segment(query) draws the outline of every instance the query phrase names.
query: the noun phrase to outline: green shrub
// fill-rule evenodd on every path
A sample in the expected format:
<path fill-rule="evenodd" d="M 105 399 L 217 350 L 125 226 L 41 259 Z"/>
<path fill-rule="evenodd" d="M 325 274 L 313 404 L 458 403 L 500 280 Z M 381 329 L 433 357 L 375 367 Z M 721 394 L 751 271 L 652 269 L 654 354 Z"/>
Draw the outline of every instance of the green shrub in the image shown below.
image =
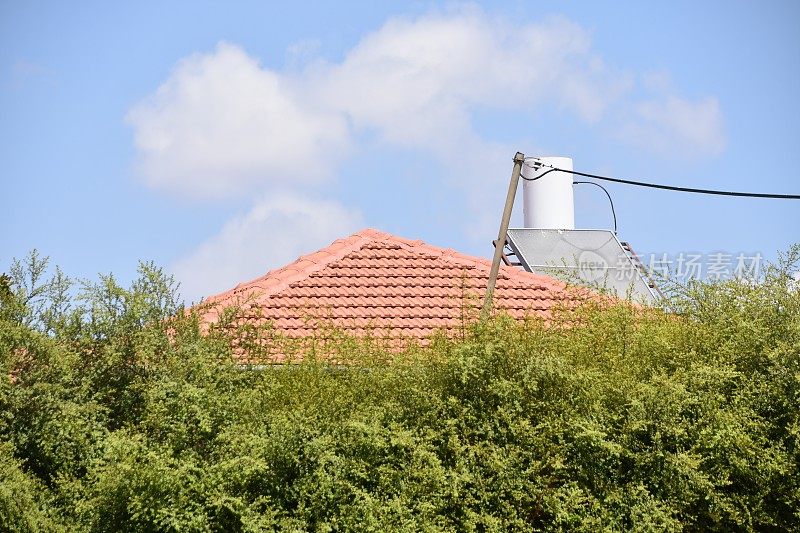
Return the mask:
<path fill-rule="evenodd" d="M 796 247 L 783 262 L 752 283 L 735 281 L 677 287 L 666 311 L 619 304 L 592 304 L 521 324 L 501 315 L 472 325 L 457 339 L 438 336 L 429 345 L 388 354 L 375 339 L 362 341 L 341 335 L 332 350 L 334 364 L 312 354 L 290 365 L 250 368 L 236 363 L 231 346 L 264 348 L 281 341 L 269 327 L 237 326 L 236 309 L 226 315 L 226 325 L 202 334 L 198 317 L 178 306 L 173 282 L 150 264 L 141 264 L 139 280 L 126 290 L 108 275 L 95 284 L 74 285 L 59 273 L 45 281 L 46 262 L 34 254 L 14 268 L 0 287 L 0 440 L 0 529 L 13 531 L 68 530 L 105 531 L 296 531 L 718 530 L 800 529 L 800 291 L 789 275 L 800 252 Z"/>
<path fill-rule="evenodd" d="M 41 483 L 34 477 L 24 472 L 19 460 L 13 457 L 13 447 L 8 443 L 0 443 L 0 530 L 11 532 L 29 532 L 60 529 L 47 516 L 46 508 L 48 495 Z"/>

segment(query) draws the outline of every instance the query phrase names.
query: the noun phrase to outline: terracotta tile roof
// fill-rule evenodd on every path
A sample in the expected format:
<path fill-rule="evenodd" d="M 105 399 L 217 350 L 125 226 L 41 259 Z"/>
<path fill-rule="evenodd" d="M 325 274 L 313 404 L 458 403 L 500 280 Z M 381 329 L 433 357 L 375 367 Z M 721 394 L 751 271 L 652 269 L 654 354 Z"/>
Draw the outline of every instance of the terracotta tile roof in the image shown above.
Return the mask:
<path fill-rule="evenodd" d="M 484 297 L 491 261 L 462 254 L 454 250 L 435 247 L 418 240 L 410 240 L 372 229 L 365 229 L 346 238 L 337 240 L 323 250 L 301 257 L 292 263 L 206 300 L 210 307 L 205 316 L 208 322 L 216 321 L 218 310 L 230 305 L 242 306 L 245 319 L 270 321 L 276 330 L 289 337 L 309 337 L 331 323 L 344 331 L 358 335 L 368 331 L 377 336 L 424 340 L 438 330 L 453 331 L 461 327 L 466 318 L 476 316 Z M 581 297 L 558 280 L 512 267 L 501 266 L 494 300 L 496 309 L 501 309 L 518 318 L 535 315 L 546 316 L 553 305 Z"/>

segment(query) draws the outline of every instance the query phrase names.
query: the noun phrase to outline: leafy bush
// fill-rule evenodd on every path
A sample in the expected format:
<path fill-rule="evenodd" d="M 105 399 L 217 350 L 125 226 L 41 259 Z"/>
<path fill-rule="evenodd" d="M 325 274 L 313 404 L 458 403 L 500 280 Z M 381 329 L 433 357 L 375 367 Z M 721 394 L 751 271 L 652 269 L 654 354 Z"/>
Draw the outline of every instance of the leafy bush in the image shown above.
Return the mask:
<path fill-rule="evenodd" d="M 222 325 L 204 332 L 197 315 L 178 306 L 174 282 L 151 264 L 140 265 L 140 278 L 126 289 L 108 275 L 96 283 L 75 284 L 58 272 L 46 281 L 47 262 L 34 253 L 0 281 L 0 482 L 0 530 L 171 531 L 297 531 L 720 530 L 796 529 L 800 527 L 800 290 L 789 275 L 800 251 L 795 247 L 782 264 L 768 270 L 762 279 L 677 287 L 666 311 L 618 304 L 593 304 L 520 323 L 502 316 L 473 324 L 463 338 L 436 337 L 429 345 L 387 354 L 376 341 L 338 338 L 331 360 L 311 354 L 291 365 L 254 367 L 237 364 L 233 347 L 281 342 L 270 328 L 239 324 L 235 309 L 225 314 Z"/>

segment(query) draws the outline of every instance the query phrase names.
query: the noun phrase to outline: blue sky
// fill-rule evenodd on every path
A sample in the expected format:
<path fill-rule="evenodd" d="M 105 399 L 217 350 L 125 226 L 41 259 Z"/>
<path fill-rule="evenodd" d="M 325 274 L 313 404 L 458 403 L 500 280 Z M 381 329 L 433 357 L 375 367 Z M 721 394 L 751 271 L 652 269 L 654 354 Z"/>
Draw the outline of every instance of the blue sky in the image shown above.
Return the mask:
<path fill-rule="evenodd" d="M 330 2 L 284 6 L 261 2 L 81 2 L 0 2 L 0 6 L 0 177 L 2 184 L 0 270 L 35 247 L 72 275 L 92 278 L 99 272 L 113 272 L 125 281 L 133 276 L 138 259 L 153 260 L 176 274 L 190 299 L 226 289 L 367 226 L 478 255 L 490 256 L 514 154 L 571 156 L 577 170 L 686 186 L 798 194 L 800 170 L 800 4 L 793 2 L 526 2 L 444 3 Z M 800 239 L 800 203 L 696 196 L 609 185 L 618 213 L 620 236 L 643 252 L 760 253 L 769 258 Z M 577 227 L 610 227 L 607 199 L 593 188 L 575 189 Z"/>

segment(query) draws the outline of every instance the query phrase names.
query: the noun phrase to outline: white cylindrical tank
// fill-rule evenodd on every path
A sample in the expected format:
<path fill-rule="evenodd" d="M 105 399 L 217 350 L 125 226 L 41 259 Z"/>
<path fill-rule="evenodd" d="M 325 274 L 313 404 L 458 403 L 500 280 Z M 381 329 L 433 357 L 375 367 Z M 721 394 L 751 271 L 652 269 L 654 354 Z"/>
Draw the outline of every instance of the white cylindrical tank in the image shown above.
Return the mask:
<path fill-rule="evenodd" d="M 572 171 L 573 167 L 572 159 L 567 157 L 539 157 L 534 160 L 528 159 L 522 167 L 522 175 L 526 178 L 535 178 L 539 176 L 543 176 L 535 181 L 523 181 L 523 211 L 525 228 L 550 229 L 574 229 L 573 175 L 569 172 L 552 171 L 544 175 L 551 168 L 547 166 L 536 169 L 531 167 L 537 160 L 546 165 L 562 169 Z"/>

